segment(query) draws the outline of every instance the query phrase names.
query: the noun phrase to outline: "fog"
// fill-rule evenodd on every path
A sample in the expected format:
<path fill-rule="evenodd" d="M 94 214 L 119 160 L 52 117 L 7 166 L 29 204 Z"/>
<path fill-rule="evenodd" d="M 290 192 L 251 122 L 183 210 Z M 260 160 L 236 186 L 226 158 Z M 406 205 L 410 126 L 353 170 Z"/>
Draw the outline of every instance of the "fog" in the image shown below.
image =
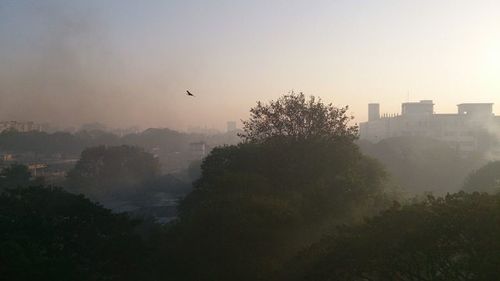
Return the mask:
<path fill-rule="evenodd" d="M 397 5 L 365 4 L 346 2 L 319 2 L 313 5 L 298 1 L 255 2 L 251 3 L 224 1 L 216 3 L 189 1 L 150 1 L 140 4 L 133 1 L 3 1 L 0 5 L 0 120 L 32 120 L 70 126 L 97 121 L 112 126 L 168 127 L 183 130 L 190 126 L 204 126 L 222 129 L 226 121 L 243 119 L 248 116 L 247 109 L 258 100 L 269 100 L 293 90 L 319 96 L 340 106 L 349 105 L 358 123 L 366 120 L 366 103 L 376 101 L 386 104 L 387 112 L 398 112 L 400 103 L 408 98 L 415 99 L 434 98 L 441 112 L 452 112 L 455 104 L 462 102 L 500 102 L 498 95 L 500 88 L 496 74 L 500 69 L 500 62 L 496 51 L 500 47 L 498 3 L 487 1 L 482 6 L 466 2 L 443 1 L 437 4 L 402 3 Z M 184 94 L 187 89 L 196 94 L 196 99 L 189 99 Z"/>
<path fill-rule="evenodd" d="M 197 88 L 189 88 L 197 78 L 197 69 L 188 69 L 195 58 L 174 54 L 168 57 L 158 57 L 162 54 L 150 54 L 146 48 L 138 54 L 131 50 L 122 48 L 110 32 L 110 26 L 103 21 L 103 14 L 95 3 L 87 5 L 82 3 L 61 1 L 26 1 L 18 4 L 11 2 L 2 3 L 0 10 L 2 20 L 1 31 L 2 50 L 0 54 L 0 86 L 0 120 L 28 120 L 40 123 L 48 122 L 58 126 L 73 126 L 96 121 L 112 126 L 170 127 L 184 130 L 189 124 L 213 126 L 212 121 L 198 121 L 207 113 L 193 108 L 192 115 L 187 112 L 195 100 L 188 100 L 184 95 L 187 88 L 198 94 Z M 217 125 L 221 128 L 228 117 L 237 120 L 240 116 L 225 116 Z M 214 113 L 209 116 L 215 118 L 220 117 L 208 102 L 207 105 Z M 196 100 L 197 104 L 206 102 L 202 94 Z M 18 17 L 10 16 L 17 13 Z"/>
<path fill-rule="evenodd" d="M 500 3 L 499 0 L 319 0 L 315 1 L 295 0 L 0 0 L 0 280 L 220 281 L 393 280 L 500 280 Z"/>

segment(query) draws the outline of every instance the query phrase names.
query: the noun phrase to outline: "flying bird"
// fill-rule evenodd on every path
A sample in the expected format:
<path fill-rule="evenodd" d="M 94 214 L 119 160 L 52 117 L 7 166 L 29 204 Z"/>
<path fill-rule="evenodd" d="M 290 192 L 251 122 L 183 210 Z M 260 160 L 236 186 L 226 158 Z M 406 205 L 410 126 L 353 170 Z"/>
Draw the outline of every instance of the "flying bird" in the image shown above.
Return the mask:
<path fill-rule="evenodd" d="M 190 90 L 186 90 L 188 96 L 193 96 L 194 98 L 194 95 L 190 92 L 188 91 Z"/>

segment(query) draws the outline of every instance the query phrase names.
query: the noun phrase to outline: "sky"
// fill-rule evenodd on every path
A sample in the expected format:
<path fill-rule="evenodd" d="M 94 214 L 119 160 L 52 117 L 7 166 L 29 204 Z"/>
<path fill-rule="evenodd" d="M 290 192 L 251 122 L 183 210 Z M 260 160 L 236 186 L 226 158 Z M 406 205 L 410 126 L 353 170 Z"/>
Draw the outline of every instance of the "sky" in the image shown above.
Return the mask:
<path fill-rule="evenodd" d="M 250 108 L 258 101 L 270 101 L 292 90 L 319 97 L 338 106 L 349 105 L 357 123 L 367 120 L 367 103 L 380 102 L 382 113 L 399 113 L 401 102 L 433 99 L 438 113 L 456 113 L 456 104 L 464 102 L 496 102 L 495 112 L 500 115 L 500 1 L 424 0 L 355 0 L 341 1 L 247 0 L 207 1 L 63 0 L 0 0 L 0 120 L 31 120 L 69 126 L 97 121 L 114 127 L 168 127 L 184 131 L 189 125 L 224 129 L 226 121 L 246 119 Z M 193 98 L 184 95 L 187 89 L 197 96 Z"/>

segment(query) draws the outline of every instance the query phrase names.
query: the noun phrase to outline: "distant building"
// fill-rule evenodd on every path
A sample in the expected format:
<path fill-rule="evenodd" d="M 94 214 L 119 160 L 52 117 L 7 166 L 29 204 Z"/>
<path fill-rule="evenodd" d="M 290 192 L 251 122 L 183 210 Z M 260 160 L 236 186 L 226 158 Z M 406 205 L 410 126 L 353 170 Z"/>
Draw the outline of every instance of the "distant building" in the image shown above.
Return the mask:
<path fill-rule="evenodd" d="M 368 121 L 360 124 L 360 138 L 374 142 L 393 137 L 412 136 L 419 136 L 437 139 L 447 143 L 464 153 L 478 150 L 483 146 L 488 146 L 487 139 L 484 133 L 500 132 L 500 116 L 495 116 L 493 112 L 493 103 L 469 103 L 459 104 L 457 113 L 453 114 L 436 114 L 434 111 L 434 103 L 430 100 L 423 100 L 419 102 L 407 102 L 402 104 L 401 114 L 389 114 L 380 115 L 380 105 L 373 103 L 368 105 Z"/>
<path fill-rule="evenodd" d="M 2 161 L 8 162 L 12 162 L 15 161 L 15 156 L 12 154 L 6 153 L 8 154 L 2 154 L 1 157 Z"/>
<path fill-rule="evenodd" d="M 189 148 L 190 160 L 192 161 L 196 160 L 200 160 L 204 158 L 206 156 L 207 152 L 207 147 L 205 142 L 194 142 L 189 144 Z"/>
<path fill-rule="evenodd" d="M 235 121 L 228 121 L 227 124 L 227 132 L 232 132 L 237 130 L 237 126 Z"/>
<path fill-rule="evenodd" d="M 197 126 L 190 126 L 192 127 L 188 127 L 187 132 L 189 133 L 202 134 L 209 135 L 213 135 L 220 134 L 220 131 L 214 128 L 201 127 Z"/>
<path fill-rule="evenodd" d="M 42 131 L 42 126 L 33 122 L 29 121 L 25 122 L 21 121 L 1 121 L 0 124 L 0 132 L 1 132 L 9 130 L 14 130 L 20 132 L 41 131 Z"/>

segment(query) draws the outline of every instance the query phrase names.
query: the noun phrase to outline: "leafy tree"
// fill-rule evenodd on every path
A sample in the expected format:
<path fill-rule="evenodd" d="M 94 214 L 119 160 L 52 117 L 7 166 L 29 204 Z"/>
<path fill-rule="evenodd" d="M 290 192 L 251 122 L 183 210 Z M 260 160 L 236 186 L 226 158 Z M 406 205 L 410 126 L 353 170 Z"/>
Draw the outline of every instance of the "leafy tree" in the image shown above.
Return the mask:
<path fill-rule="evenodd" d="M 354 128 L 339 129 L 341 125 L 330 127 L 330 132 L 319 128 L 325 123 L 324 113 L 331 124 L 345 124 L 345 116 L 332 114 L 338 111 L 333 108 L 329 109 L 319 102 L 301 103 L 303 94 L 285 96 L 282 100 L 288 100 L 276 114 L 282 114 L 276 120 L 286 119 L 291 112 L 305 112 L 313 116 L 320 116 L 303 123 L 304 128 L 282 125 L 291 131 L 275 130 L 273 126 L 269 126 L 269 132 L 262 131 L 257 123 L 264 122 L 266 118 L 253 118 L 251 123 L 258 127 L 257 134 L 252 124 L 245 127 L 246 142 L 233 146 L 227 146 L 214 149 L 201 165 L 202 173 L 192 192 L 181 202 L 179 221 L 172 229 L 170 250 L 176 258 L 168 263 L 175 269 L 173 275 L 178 280 L 262 280 L 271 279 L 275 272 L 282 270 L 283 263 L 306 246 L 317 240 L 333 225 L 342 221 L 350 221 L 357 215 L 373 211 L 380 207 L 385 178 L 384 170 L 376 161 L 362 156 L 353 141 L 356 137 Z M 276 107 L 273 101 L 270 106 L 260 104 L 251 111 L 258 112 L 261 108 Z"/>
<path fill-rule="evenodd" d="M 27 166 L 19 164 L 13 164 L 2 169 L 0 173 L 0 191 L 8 188 L 25 187 L 31 184 L 31 180 L 32 176 Z"/>
<path fill-rule="evenodd" d="M 500 161 L 495 161 L 489 163 L 477 170 L 470 174 L 466 179 L 463 186 L 463 190 L 468 191 L 477 191 L 493 193 L 498 193 L 500 190 Z"/>
<path fill-rule="evenodd" d="M 321 100 L 312 96 L 307 99 L 303 93 L 296 94 L 292 92 L 291 94 L 285 95 L 275 101 L 265 104 L 258 102 L 256 107 L 250 110 L 251 115 L 249 120 L 243 122 L 243 128 L 244 132 L 239 135 L 246 141 L 255 142 L 259 142 L 271 139 L 277 137 L 287 137 L 288 140 L 305 140 L 313 138 L 330 139 L 336 139 L 340 137 L 346 137 L 352 141 L 358 136 L 358 130 L 357 126 L 350 126 L 349 123 L 353 118 L 347 115 L 348 107 L 339 108 L 335 107 L 331 104 L 324 104 Z"/>
<path fill-rule="evenodd" d="M 293 269 L 286 280 L 399 280 L 496 280 L 500 274 L 500 257 L 498 253 L 500 249 L 500 223 L 500 197 L 477 193 L 468 194 L 462 192 L 441 198 L 430 197 L 423 202 L 403 206 L 396 204 L 390 209 L 360 225 L 340 227 L 336 233 L 323 240 L 299 256 L 289 267 Z"/>
<path fill-rule="evenodd" d="M 151 270 L 147 266 L 149 254 L 144 242 L 135 233 L 136 222 L 121 214 L 114 214 L 80 195 L 74 195 L 57 188 L 45 187 L 11 189 L 0 195 L 0 275 L 2 280 L 149 280 Z"/>
<path fill-rule="evenodd" d="M 90 148 L 83 151 L 80 159 L 72 170 L 68 174 L 68 179 L 67 183 L 71 190 L 83 193 L 94 198 L 105 198 L 118 191 L 124 191 L 139 186 L 144 182 L 153 179 L 159 175 L 160 168 L 158 160 L 142 149 L 137 147 L 124 145 L 122 146 L 110 147 L 102 146 Z"/>
<path fill-rule="evenodd" d="M 201 167 L 202 161 L 200 160 L 195 160 L 190 163 L 187 170 L 187 175 L 190 180 L 193 181 L 197 180 L 201 175 Z"/>

